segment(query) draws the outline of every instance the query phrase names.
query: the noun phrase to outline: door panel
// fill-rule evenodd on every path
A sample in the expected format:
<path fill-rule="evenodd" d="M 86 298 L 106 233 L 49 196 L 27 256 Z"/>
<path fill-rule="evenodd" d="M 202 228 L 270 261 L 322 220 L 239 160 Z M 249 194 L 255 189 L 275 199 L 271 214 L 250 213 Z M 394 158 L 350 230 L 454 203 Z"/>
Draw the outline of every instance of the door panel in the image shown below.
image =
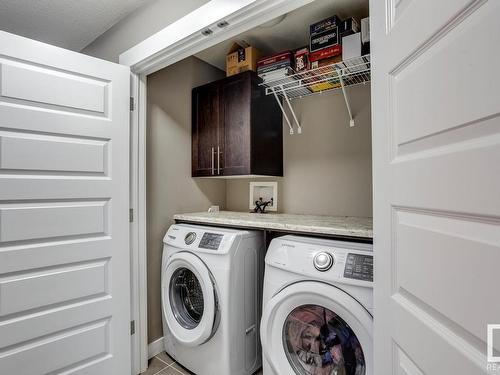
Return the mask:
<path fill-rule="evenodd" d="M 500 175 L 492 171 L 500 158 L 500 95 L 497 88 L 500 83 L 500 76 L 491 73 L 496 67 L 500 52 L 491 46 L 500 44 L 500 3 L 493 1 L 448 0 L 438 1 L 386 0 L 385 5 L 381 2 L 371 2 L 373 78 L 372 87 L 374 181 L 375 285 L 375 352 L 376 374 L 469 374 L 489 373 L 486 356 L 488 324 L 500 323 L 500 301 L 495 296 L 500 277 L 497 270 L 500 256 Z M 500 342 L 495 342 L 494 348 L 500 351 Z"/>
<path fill-rule="evenodd" d="M 71 111 L 77 110 L 105 114 L 106 104 L 109 99 L 107 95 L 109 82 L 83 77 L 79 73 L 62 72 L 51 69 L 41 68 L 31 63 L 21 63 L 5 60 L 0 66 L 0 71 L 2 75 L 1 95 L 5 98 L 13 99 L 20 102 L 33 102 L 39 104 L 51 105 L 60 109 Z"/>
<path fill-rule="evenodd" d="M 220 140 L 221 150 L 221 165 L 224 175 L 250 174 L 250 121 L 251 99 L 250 74 L 240 74 L 229 80 L 224 81 L 222 85 L 222 91 L 221 112 L 223 115 L 223 120 L 221 124 Z"/>
<path fill-rule="evenodd" d="M 216 153 L 218 144 L 219 124 L 219 89 L 218 85 L 209 85 L 194 88 L 192 96 L 192 106 L 193 110 L 192 117 L 192 173 L 193 177 L 202 176 L 211 176 L 216 174 Z"/>
<path fill-rule="evenodd" d="M 17 132 L 10 132 L 2 131 L 0 135 L 0 171 L 15 173 L 21 171 L 30 171 L 37 174 L 37 171 L 52 172 L 52 174 L 64 174 L 84 175 L 93 174 L 103 176 L 107 174 L 108 170 L 106 162 L 109 158 L 109 141 L 89 139 L 78 137 L 49 136 L 42 134 L 28 134 Z M 29 154 L 25 151 L 29 149 Z M 47 170 L 48 166 L 52 169 Z"/>
<path fill-rule="evenodd" d="M 130 281 L 128 219 L 129 69 L 121 66 L 9 34 L 0 31 L 0 274 L 0 372 L 23 375 L 53 373 L 130 374 Z"/>

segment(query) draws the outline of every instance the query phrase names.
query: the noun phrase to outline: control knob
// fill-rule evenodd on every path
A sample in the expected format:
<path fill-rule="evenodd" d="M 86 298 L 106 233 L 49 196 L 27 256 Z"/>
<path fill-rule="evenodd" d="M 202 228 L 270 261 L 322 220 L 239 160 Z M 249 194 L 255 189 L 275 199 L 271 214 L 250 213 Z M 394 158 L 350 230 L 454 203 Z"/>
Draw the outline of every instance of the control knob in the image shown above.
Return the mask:
<path fill-rule="evenodd" d="M 196 237 L 197 237 L 195 232 L 191 232 L 187 233 L 184 239 L 186 245 L 190 245 L 191 244 L 195 241 Z"/>
<path fill-rule="evenodd" d="M 334 259 L 332 255 L 326 252 L 320 252 L 315 255 L 313 259 L 313 263 L 315 268 L 319 271 L 324 272 L 328 270 L 332 267 L 334 263 Z"/>

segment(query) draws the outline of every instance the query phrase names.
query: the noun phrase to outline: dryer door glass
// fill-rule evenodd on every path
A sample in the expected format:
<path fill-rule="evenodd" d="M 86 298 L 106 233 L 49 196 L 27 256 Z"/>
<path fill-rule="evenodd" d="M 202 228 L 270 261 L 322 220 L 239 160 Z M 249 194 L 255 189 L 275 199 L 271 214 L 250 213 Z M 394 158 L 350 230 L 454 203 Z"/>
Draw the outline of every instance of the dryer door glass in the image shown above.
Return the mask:
<path fill-rule="evenodd" d="M 297 307 L 289 314 L 284 323 L 282 336 L 284 349 L 288 360 L 296 374 L 319 375 L 364 375 L 366 370 L 364 354 L 360 343 L 354 332 L 344 320 L 334 312 L 322 306 L 309 304 Z"/>
<path fill-rule="evenodd" d="M 203 292 L 199 281 L 194 273 L 190 270 L 186 268 L 179 268 L 172 274 L 170 285 L 170 302 L 172 310 L 176 319 L 181 326 L 187 329 L 194 329 L 200 322 L 202 318 L 204 309 L 204 301 Z"/>

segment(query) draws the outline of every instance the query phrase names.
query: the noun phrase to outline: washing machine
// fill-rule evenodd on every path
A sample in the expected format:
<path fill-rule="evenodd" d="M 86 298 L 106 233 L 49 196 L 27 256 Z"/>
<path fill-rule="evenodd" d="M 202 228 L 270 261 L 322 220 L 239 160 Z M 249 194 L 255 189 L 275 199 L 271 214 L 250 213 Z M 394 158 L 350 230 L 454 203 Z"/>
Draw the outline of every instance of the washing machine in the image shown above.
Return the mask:
<path fill-rule="evenodd" d="M 265 257 L 265 270 L 262 319 L 260 330 L 263 354 L 263 375 L 281 375 L 288 374 L 311 375 L 373 375 L 373 260 L 372 245 L 368 244 L 320 239 L 297 236 L 283 236 L 272 241 Z"/>
<path fill-rule="evenodd" d="M 170 226 L 165 236 L 162 264 L 162 298 L 164 341 L 166 352 L 179 363 L 197 375 L 219 375 L 252 374 L 261 367 L 262 362 L 259 328 L 261 313 L 265 246 L 262 232 L 180 224 Z"/>

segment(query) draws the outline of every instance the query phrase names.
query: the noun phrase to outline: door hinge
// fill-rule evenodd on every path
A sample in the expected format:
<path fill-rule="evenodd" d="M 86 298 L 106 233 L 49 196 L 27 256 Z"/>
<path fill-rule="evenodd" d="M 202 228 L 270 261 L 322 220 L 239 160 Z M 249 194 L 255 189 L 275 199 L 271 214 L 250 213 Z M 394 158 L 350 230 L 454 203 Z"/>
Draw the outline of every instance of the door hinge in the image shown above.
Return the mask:
<path fill-rule="evenodd" d="M 133 209 L 129 209 L 129 222 L 133 222 L 134 218 L 134 211 Z"/>
<path fill-rule="evenodd" d="M 130 111 L 134 111 L 135 107 L 135 102 L 133 97 L 130 97 Z"/>
<path fill-rule="evenodd" d="M 132 320 L 130 323 L 130 329 L 131 335 L 134 335 L 135 333 L 135 320 Z"/>

